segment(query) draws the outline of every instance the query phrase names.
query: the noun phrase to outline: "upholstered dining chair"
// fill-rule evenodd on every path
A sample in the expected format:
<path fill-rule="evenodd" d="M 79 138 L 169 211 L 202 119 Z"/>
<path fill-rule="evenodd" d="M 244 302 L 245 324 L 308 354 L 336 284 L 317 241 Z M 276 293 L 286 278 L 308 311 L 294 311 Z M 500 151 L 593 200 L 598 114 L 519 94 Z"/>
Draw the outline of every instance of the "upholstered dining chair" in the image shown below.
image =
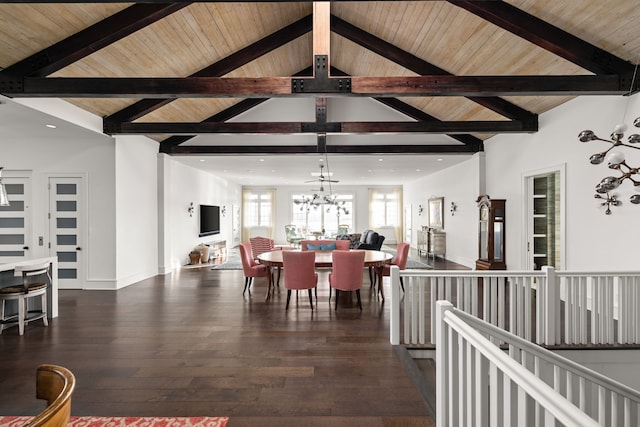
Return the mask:
<path fill-rule="evenodd" d="M 256 236 L 258 237 L 253 237 L 249 239 L 250 244 L 253 258 L 257 259 L 260 254 L 282 248 L 276 248 L 275 244 L 273 239 L 267 238 L 268 237 Z"/>
<path fill-rule="evenodd" d="M 266 266 L 257 263 L 252 255 L 251 244 L 243 241 L 239 246 L 241 260 L 242 262 L 245 279 L 245 284 L 243 294 L 243 296 L 248 289 L 250 296 L 251 292 L 250 288 L 254 277 L 265 277 L 270 273 Z"/>
<path fill-rule="evenodd" d="M 250 238 L 250 242 L 253 259 L 257 261 L 259 255 L 266 252 L 270 252 L 276 250 L 282 250 L 282 246 L 275 246 L 274 240 L 266 237 L 259 236 Z M 277 274 L 276 284 L 279 285 L 280 279 L 280 269 L 278 269 Z M 275 274 L 274 273 L 273 269 L 270 270 L 271 274 Z"/>
<path fill-rule="evenodd" d="M 390 276 L 390 269 L 392 265 L 398 266 L 399 270 L 404 270 L 406 267 L 410 246 L 410 243 L 403 242 L 399 243 L 398 242 L 396 255 L 392 258 L 391 262 L 383 267 L 383 276 Z M 404 286 L 403 281 L 401 276 L 400 281 L 403 292 L 404 290 Z M 381 282 L 378 286 L 382 286 Z"/>
<path fill-rule="evenodd" d="M 16 267 L 15 272 L 22 274 L 22 284 L 18 285 L 0 288 L 0 334 L 7 324 L 18 324 L 19 330 L 19 334 L 23 336 L 25 325 L 36 320 L 42 319 L 44 325 L 48 327 L 47 310 L 47 288 L 51 281 L 51 277 L 49 272 L 50 266 L 49 261 L 32 264 L 22 265 Z M 18 301 L 17 314 L 6 314 L 6 302 L 11 300 Z M 30 307 L 30 301 L 37 298 L 40 298 L 40 305 Z"/>
<path fill-rule="evenodd" d="M 315 271 L 315 252 L 311 251 L 283 251 L 283 262 L 285 286 L 287 290 L 287 300 L 285 309 L 288 309 L 292 290 L 296 290 L 296 295 L 298 290 L 308 290 L 309 298 L 311 309 L 313 309 L 312 289 L 315 289 L 317 298 L 317 287 L 318 275 Z"/>
<path fill-rule="evenodd" d="M 365 254 L 364 250 L 336 250 L 332 252 L 332 271 L 329 275 L 330 295 L 331 299 L 331 289 L 335 289 L 336 293 L 335 298 L 335 310 L 337 310 L 340 291 L 356 291 L 357 299 L 360 310 L 362 310 L 360 291 L 362 286 L 364 263 Z"/>

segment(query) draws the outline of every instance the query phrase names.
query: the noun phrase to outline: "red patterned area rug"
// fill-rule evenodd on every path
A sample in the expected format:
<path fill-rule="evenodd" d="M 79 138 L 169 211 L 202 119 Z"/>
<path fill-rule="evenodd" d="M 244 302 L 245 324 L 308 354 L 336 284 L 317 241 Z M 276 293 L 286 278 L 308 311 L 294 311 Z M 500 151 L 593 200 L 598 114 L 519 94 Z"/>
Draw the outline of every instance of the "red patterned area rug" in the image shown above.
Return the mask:
<path fill-rule="evenodd" d="M 108 417 L 86 416 L 71 416 L 67 427 L 225 427 L 228 421 L 228 417 Z M 26 416 L 0 416 L 0 427 L 21 427 L 34 417 Z"/>

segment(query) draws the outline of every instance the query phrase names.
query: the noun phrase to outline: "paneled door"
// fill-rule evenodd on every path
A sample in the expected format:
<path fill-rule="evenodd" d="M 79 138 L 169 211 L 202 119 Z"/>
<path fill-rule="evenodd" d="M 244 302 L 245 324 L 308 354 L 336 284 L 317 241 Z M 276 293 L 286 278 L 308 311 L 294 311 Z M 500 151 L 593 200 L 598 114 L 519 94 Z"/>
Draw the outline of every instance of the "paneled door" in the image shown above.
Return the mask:
<path fill-rule="evenodd" d="M 84 260 L 83 253 L 82 195 L 83 179 L 79 177 L 49 177 L 49 241 L 50 255 L 58 257 L 59 266 L 58 271 L 59 287 L 64 288 L 82 288 Z"/>
<path fill-rule="evenodd" d="M 30 206 L 31 186 L 31 181 L 29 177 L 14 177 L 4 175 L 3 179 L 10 204 L 9 206 L 0 206 L 0 263 L 15 262 L 30 258 L 31 214 Z"/>

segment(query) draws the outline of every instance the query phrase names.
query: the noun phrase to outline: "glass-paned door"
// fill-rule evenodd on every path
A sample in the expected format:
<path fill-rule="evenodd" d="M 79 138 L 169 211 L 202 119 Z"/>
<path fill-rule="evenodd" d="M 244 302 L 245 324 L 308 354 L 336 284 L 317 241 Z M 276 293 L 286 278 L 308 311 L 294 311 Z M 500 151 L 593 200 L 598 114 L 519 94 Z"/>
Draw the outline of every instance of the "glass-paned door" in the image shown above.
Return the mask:
<path fill-rule="evenodd" d="M 71 178 L 57 178 L 49 178 L 49 190 L 50 198 L 49 215 L 50 233 L 49 237 L 50 253 L 58 257 L 58 277 L 60 287 L 71 288 L 81 288 L 82 273 L 82 218 L 81 211 L 82 179 L 77 177 Z"/>
<path fill-rule="evenodd" d="M 31 215 L 29 210 L 30 190 L 30 179 L 26 177 L 10 177 L 4 176 L 3 179 L 10 204 L 9 206 L 0 206 L 0 263 L 4 263 L 20 261 L 30 257 L 30 243 L 29 241 L 31 234 L 30 226 L 31 222 Z"/>

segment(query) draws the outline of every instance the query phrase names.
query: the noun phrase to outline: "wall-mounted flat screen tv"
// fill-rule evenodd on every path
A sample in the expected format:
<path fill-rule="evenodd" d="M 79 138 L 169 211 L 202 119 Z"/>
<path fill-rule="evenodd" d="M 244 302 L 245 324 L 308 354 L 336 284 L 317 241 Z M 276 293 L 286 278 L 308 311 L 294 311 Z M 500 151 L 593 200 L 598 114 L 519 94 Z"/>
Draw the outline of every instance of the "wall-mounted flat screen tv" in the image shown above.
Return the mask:
<path fill-rule="evenodd" d="M 221 233 L 220 232 L 220 207 L 212 205 L 206 205 L 200 204 L 200 224 L 199 237 L 217 234 Z"/>

